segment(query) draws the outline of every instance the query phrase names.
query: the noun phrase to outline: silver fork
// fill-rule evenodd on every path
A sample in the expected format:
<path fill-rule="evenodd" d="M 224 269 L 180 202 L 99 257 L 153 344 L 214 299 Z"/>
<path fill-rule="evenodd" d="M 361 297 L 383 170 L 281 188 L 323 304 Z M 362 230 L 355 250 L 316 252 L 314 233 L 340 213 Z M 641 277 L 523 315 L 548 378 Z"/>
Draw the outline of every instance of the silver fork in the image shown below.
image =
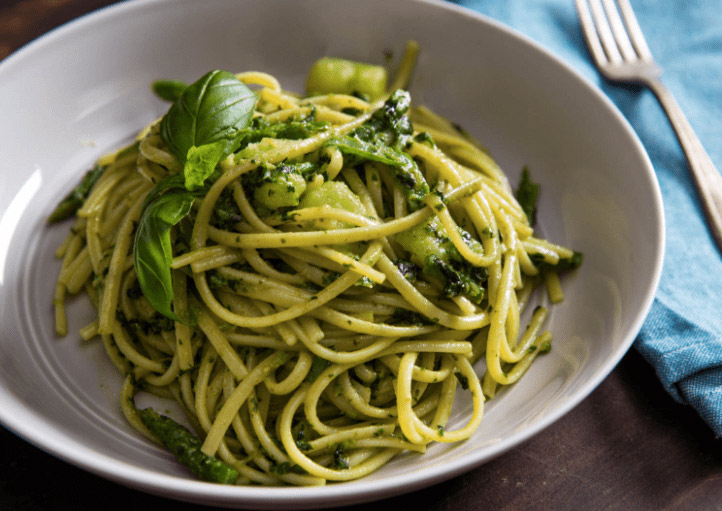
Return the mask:
<path fill-rule="evenodd" d="M 672 95 L 659 79 L 662 71 L 653 58 L 628 0 L 611 0 L 575 0 L 579 18 L 588 47 L 597 67 L 603 76 L 614 82 L 637 83 L 648 87 L 655 95 L 666 112 L 688 161 L 695 185 L 703 206 L 710 230 L 719 249 L 722 250 L 722 178 Z"/>

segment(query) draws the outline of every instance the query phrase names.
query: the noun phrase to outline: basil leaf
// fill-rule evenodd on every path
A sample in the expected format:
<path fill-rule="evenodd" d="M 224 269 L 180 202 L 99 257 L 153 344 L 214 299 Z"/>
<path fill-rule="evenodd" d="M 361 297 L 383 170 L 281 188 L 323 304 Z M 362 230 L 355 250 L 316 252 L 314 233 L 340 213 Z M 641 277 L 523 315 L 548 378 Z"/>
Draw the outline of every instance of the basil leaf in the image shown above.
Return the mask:
<path fill-rule="evenodd" d="M 142 207 L 144 211 L 148 206 L 151 203 L 158 197 L 172 190 L 181 191 L 185 190 L 184 183 L 184 176 L 180 174 L 174 174 L 161 179 L 145 198 L 144 203 Z"/>
<path fill-rule="evenodd" d="M 189 150 L 194 146 L 198 147 L 217 142 L 224 142 L 224 156 L 232 153 L 238 133 L 250 123 L 257 99 L 254 93 L 230 72 L 218 70 L 213 70 L 188 87 L 171 107 L 161 121 L 160 134 L 164 142 L 184 164 L 187 159 Z"/>
<path fill-rule="evenodd" d="M 142 292 L 153 308 L 165 316 L 176 321 L 183 321 L 172 311 L 173 293 L 171 274 L 172 251 L 170 233 L 170 229 L 189 213 L 195 198 L 194 194 L 181 190 L 173 189 L 164 193 L 162 191 L 154 194 L 154 199 L 147 204 L 142 213 L 134 241 L 134 265 Z M 167 186 L 160 182 L 161 187 Z"/>
<path fill-rule="evenodd" d="M 183 171 L 184 179 L 184 185 L 187 190 L 194 190 L 204 185 L 204 180 L 211 175 L 220 161 L 227 156 L 227 146 L 225 140 L 213 143 L 203 145 L 199 147 L 193 146 L 189 149 Z"/>
<path fill-rule="evenodd" d="M 188 84 L 179 80 L 159 80 L 152 83 L 152 91 L 160 98 L 167 101 L 173 102 L 177 100 L 188 87 Z"/>

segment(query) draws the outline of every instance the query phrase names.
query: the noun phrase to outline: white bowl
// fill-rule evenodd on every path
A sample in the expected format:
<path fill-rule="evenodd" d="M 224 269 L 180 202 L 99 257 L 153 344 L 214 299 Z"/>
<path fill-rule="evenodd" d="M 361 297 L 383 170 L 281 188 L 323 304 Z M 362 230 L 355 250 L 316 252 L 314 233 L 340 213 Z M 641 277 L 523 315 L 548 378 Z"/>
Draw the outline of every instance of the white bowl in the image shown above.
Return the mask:
<path fill-rule="evenodd" d="M 0 63 L 0 177 L 0 420 L 8 428 L 52 454 L 111 480 L 159 495 L 218 506 L 280 508 L 319 507 L 367 501 L 410 491 L 458 475 L 500 454 L 547 427 L 581 401 L 606 377 L 630 346 L 650 306 L 661 270 L 664 228 L 660 194 L 648 156 L 625 119 L 597 89 L 539 46 L 497 23 L 449 4 L 406 0 L 310 0 L 306 1 L 222 0 L 158 0 L 123 3 L 78 20 L 39 39 Z M 149 82 L 158 78 L 195 79 L 211 68 L 270 71 L 289 89 L 301 90 L 308 67 L 318 56 L 331 55 L 382 63 L 387 49 L 399 55 L 407 39 L 416 39 L 422 48 L 411 92 L 414 98 L 462 125 L 487 146 L 514 183 L 525 164 L 543 187 L 539 215 L 543 235 L 586 254 L 582 268 L 563 282 L 567 300 L 553 308 L 549 324 L 555 339 L 553 352 L 538 359 L 523 380 L 488 404 L 482 427 L 468 442 L 453 446 L 434 445 L 426 455 L 403 455 L 366 479 L 318 488 L 231 487 L 194 481 L 170 456 L 133 432 L 120 414 L 117 395 L 120 379 L 96 343 L 83 344 L 75 333 L 58 340 L 53 333 L 52 293 L 59 266 L 52 255 L 67 228 L 48 228 L 43 220 L 98 156 L 125 141 L 167 108 L 149 90 Z M 93 316 L 86 303 L 74 306 L 71 333 Z"/>

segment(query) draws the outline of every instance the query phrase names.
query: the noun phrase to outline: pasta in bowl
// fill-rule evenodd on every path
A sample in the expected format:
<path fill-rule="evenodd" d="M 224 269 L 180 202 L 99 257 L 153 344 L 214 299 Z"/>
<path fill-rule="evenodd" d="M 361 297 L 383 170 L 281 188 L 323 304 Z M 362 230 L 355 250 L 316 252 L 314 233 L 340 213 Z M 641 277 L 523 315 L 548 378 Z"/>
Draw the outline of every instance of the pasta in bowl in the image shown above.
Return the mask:
<path fill-rule="evenodd" d="M 526 168 L 516 190 L 486 150 L 459 127 L 412 100 L 406 89 L 418 47 L 410 42 L 395 79 L 387 88 L 384 68 L 335 58 L 320 59 L 307 79 L 308 96 L 286 92 L 274 77 L 262 72 L 211 71 L 193 83 L 156 81 L 155 92 L 173 103 L 165 115 L 142 130 L 133 144 L 105 156 L 50 217 L 53 222 L 77 216 L 57 254 L 63 261 L 55 292 L 56 332 L 66 335 L 65 297 L 85 291 L 98 310 L 98 318 L 80 331 L 84 339 L 98 338 L 111 361 L 125 377 L 119 401 L 127 421 L 142 434 L 165 445 L 201 479 L 218 483 L 318 485 L 364 477 L 403 451 L 424 452 L 431 442 L 455 443 L 469 438 L 482 422 L 484 402 L 521 378 L 538 355 L 550 350 L 551 334 L 543 328 L 548 308 L 536 305 L 525 328 L 520 319 L 536 288 L 544 287 L 552 303 L 563 300 L 558 273 L 578 268 L 582 254 L 534 235 L 535 208 L 539 190 Z M 137 392 L 149 392 L 178 402 L 195 435 L 175 421 L 134 404 Z M 473 406 L 466 423 L 455 429 L 446 428 L 457 392 L 468 392 Z"/>

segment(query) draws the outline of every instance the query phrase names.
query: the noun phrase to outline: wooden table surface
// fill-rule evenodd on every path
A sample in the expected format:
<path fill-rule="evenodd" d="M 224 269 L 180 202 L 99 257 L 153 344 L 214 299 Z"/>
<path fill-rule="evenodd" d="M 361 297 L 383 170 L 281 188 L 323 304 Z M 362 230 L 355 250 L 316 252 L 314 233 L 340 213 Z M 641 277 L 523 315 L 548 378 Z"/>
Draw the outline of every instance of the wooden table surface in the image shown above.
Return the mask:
<path fill-rule="evenodd" d="M 394 508 L 459 511 L 480 509 L 513 510 L 722 510 L 722 444 L 692 409 L 677 404 L 666 394 L 653 371 L 633 349 L 604 382 L 581 404 L 543 432 L 502 456 L 462 476 L 416 492 L 380 502 L 346 508 L 352 511 L 368 510 L 384 505 Z M 193 505 L 168 501 L 125 488 L 90 474 L 44 453 L 0 427 L 0 443 L 3 452 L 0 465 L 0 510 L 95 510 L 121 503 L 126 509 L 144 509 L 154 505 L 173 504 L 176 511 L 202 509 Z M 0 59 L 48 31 L 83 14 L 115 2 L 108 0 L 0 0 Z"/>

